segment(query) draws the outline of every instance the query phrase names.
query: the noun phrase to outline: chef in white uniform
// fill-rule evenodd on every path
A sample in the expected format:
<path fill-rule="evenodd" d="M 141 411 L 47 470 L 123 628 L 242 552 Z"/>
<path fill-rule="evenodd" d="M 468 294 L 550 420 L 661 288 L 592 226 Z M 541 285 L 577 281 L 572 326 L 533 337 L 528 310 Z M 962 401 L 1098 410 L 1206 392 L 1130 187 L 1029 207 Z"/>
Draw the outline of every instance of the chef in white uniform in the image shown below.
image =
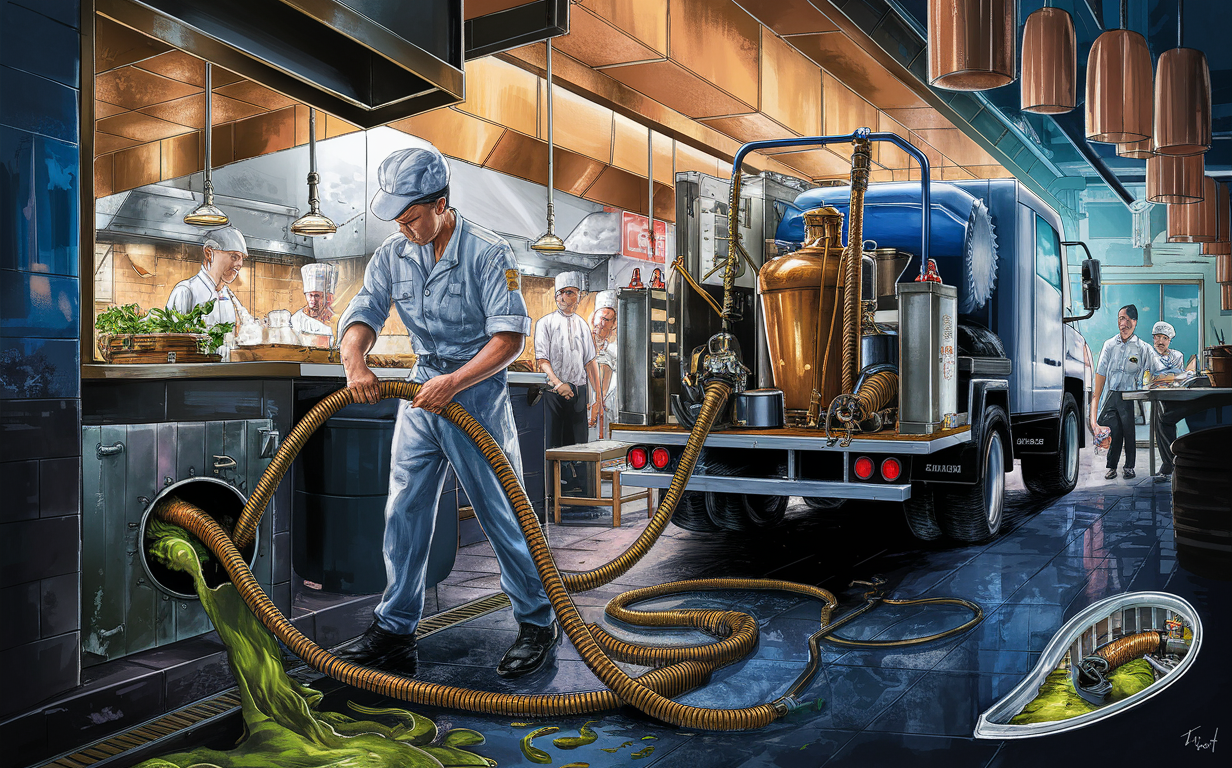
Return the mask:
<path fill-rule="evenodd" d="M 200 305 L 215 301 L 213 310 L 205 316 L 204 321 L 207 328 L 219 323 L 234 323 L 238 325 L 237 316 L 247 314 L 229 287 L 238 277 L 248 253 L 244 236 L 236 227 L 228 226 L 208 232 L 203 244 L 203 257 L 201 269 L 196 275 L 178 283 L 173 287 L 165 307 L 185 314 Z"/>
<path fill-rule="evenodd" d="M 302 266 L 301 271 L 306 305 L 291 316 L 291 324 L 296 332 L 331 336 L 329 343 L 333 344 L 333 330 L 330 324 L 334 314 L 332 304 L 337 281 L 337 269 L 334 265 L 325 263 L 312 263 Z"/>
<path fill-rule="evenodd" d="M 595 308 L 590 319 L 596 352 L 596 361 L 599 370 L 598 385 L 598 397 L 603 401 L 602 416 L 599 426 L 599 439 L 603 439 L 610 434 L 611 426 L 615 421 L 616 401 L 616 374 L 618 361 L 616 341 L 617 305 L 617 294 L 613 289 L 600 292 L 596 297 Z"/>

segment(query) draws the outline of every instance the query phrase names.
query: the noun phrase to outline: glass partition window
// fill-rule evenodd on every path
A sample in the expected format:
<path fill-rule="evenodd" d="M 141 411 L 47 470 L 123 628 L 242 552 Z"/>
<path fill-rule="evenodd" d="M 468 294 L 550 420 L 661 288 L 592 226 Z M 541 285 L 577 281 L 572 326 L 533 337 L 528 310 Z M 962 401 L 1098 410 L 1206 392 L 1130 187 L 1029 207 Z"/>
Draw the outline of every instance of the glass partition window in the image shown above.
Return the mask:
<path fill-rule="evenodd" d="M 1042 218 L 1036 215 L 1036 273 L 1059 292 L 1062 292 L 1062 262 L 1060 240 L 1056 231 Z"/>
<path fill-rule="evenodd" d="M 1104 342 L 1118 333 L 1116 317 L 1120 308 L 1128 304 L 1136 305 L 1139 315 L 1136 336 L 1150 343 L 1152 326 L 1161 320 L 1169 322 L 1177 332 L 1170 346 L 1182 352 L 1186 360 L 1199 353 L 1203 343 L 1202 327 L 1201 286 L 1198 282 L 1176 282 L 1172 283 L 1104 283 L 1102 307 L 1091 318 L 1076 324 L 1092 351 L 1093 362 L 1098 362 L 1097 358 Z M 1080 291 L 1080 277 L 1075 274 L 1071 290 Z"/>

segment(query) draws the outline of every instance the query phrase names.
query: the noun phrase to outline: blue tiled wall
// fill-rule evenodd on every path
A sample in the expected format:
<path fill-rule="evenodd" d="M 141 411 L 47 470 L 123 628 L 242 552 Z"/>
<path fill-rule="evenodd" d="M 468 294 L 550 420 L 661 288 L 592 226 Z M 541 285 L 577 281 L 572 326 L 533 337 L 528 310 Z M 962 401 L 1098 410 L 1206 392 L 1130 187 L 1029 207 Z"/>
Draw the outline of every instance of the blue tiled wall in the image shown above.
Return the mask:
<path fill-rule="evenodd" d="M 80 457 L 80 391 L 79 190 L 80 8 L 77 0 L 0 0 L 0 494 L 0 673 L 6 681 L 6 695 L 0 701 L 0 724 L 9 726 L 40 701 L 79 685 Z M 42 727 L 23 728 L 25 735 L 16 750 L 17 766 L 46 746 Z"/>

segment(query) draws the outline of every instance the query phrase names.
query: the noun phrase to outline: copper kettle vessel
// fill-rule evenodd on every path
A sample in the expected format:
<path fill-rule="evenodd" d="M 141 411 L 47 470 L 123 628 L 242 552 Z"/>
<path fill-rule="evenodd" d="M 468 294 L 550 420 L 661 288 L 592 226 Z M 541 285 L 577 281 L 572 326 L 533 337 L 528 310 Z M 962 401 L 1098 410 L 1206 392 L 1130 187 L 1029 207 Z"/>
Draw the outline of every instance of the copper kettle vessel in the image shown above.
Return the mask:
<path fill-rule="evenodd" d="M 842 392 L 841 368 L 842 314 L 838 305 L 841 297 L 839 289 L 843 248 L 841 242 L 842 214 L 833 207 L 824 207 L 805 212 L 806 239 L 801 249 L 767 262 L 759 271 L 759 287 L 775 388 L 783 391 L 786 423 L 798 426 L 815 426 L 821 409 Z"/>

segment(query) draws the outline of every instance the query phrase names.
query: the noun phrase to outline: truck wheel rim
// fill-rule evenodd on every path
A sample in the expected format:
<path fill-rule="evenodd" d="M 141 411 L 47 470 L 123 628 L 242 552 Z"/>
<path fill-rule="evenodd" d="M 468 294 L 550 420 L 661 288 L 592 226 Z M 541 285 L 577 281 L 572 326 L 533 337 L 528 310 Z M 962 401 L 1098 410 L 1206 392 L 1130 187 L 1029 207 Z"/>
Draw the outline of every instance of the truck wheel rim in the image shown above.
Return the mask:
<path fill-rule="evenodd" d="M 1067 485 L 1075 482 L 1077 476 L 1079 461 L 1077 419 L 1076 415 L 1071 410 L 1065 417 L 1063 432 L 1063 445 Z"/>
<path fill-rule="evenodd" d="M 999 432 L 994 431 L 989 442 L 985 462 L 984 486 L 988 525 L 990 531 L 996 531 L 999 527 L 1002 512 L 1004 484 L 1003 459 L 1002 441 Z"/>

